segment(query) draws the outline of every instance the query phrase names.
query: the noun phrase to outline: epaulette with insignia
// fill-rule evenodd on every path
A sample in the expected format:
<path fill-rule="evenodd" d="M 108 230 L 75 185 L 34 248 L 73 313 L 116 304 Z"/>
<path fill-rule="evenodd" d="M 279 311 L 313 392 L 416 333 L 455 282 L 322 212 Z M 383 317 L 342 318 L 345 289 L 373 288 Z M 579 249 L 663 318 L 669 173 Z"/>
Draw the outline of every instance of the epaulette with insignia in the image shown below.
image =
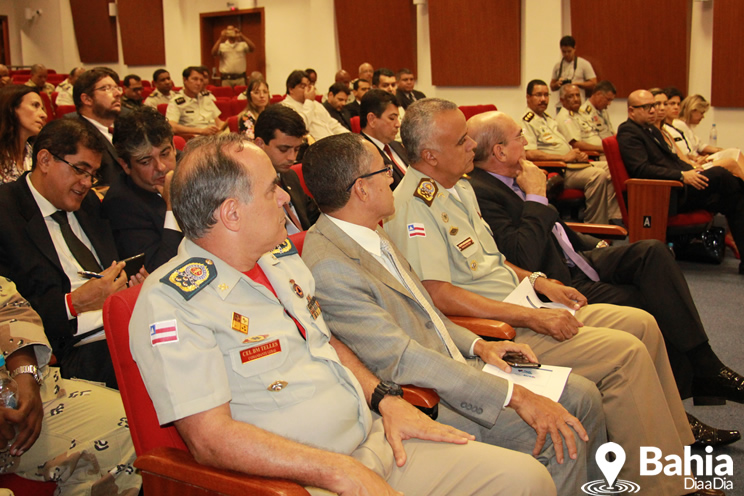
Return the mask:
<path fill-rule="evenodd" d="M 422 199 L 427 206 L 431 207 L 438 190 L 437 186 L 431 179 L 427 178 L 422 178 L 413 196 Z"/>
<path fill-rule="evenodd" d="M 568 112 L 570 116 L 574 116 L 575 115 L 574 111 L 570 111 L 570 109 Z"/>
<path fill-rule="evenodd" d="M 210 282 L 216 278 L 217 272 L 213 261 L 208 259 L 198 257 L 194 257 L 186 261 L 169 274 L 160 279 L 161 282 L 174 288 L 188 301 L 202 289 L 207 286 Z"/>
<path fill-rule="evenodd" d="M 184 97 L 179 97 L 175 99 L 175 103 L 178 105 L 184 104 L 186 101 Z"/>
<path fill-rule="evenodd" d="M 298 250 L 290 240 L 291 239 L 287 238 L 276 248 L 271 252 L 275 257 L 279 258 L 296 254 L 298 254 Z"/>
<path fill-rule="evenodd" d="M 587 114 L 591 112 L 591 107 L 589 104 L 582 109 Z"/>
<path fill-rule="evenodd" d="M 201 92 L 201 95 L 204 96 L 209 96 L 210 94 L 211 93 L 207 90 L 205 90 Z"/>
<path fill-rule="evenodd" d="M 525 122 L 529 122 L 533 119 L 535 115 L 532 111 L 528 112 L 524 115 L 523 119 Z"/>

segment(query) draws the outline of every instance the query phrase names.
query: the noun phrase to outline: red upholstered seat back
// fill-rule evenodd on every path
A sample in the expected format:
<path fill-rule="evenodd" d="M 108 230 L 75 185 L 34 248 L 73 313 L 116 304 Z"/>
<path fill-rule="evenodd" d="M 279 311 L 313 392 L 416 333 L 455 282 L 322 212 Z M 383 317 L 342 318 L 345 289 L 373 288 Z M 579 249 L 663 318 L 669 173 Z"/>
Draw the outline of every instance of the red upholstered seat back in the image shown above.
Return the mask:
<path fill-rule="evenodd" d="M 616 195 L 616 197 L 625 225 L 628 225 L 628 213 L 624 194 L 627 189 L 626 182 L 629 178 L 629 176 L 622 159 L 616 137 L 612 136 L 604 139 L 602 143 Z"/>
<path fill-rule="evenodd" d="M 466 120 L 475 115 L 486 112 L 492 111 L 496 111 L 497 107 L 492 104 L 487 104 L 483 105 L 458 106 L 465 116 Z"/>
<path fill-rule="evenodd" d="M 141 455 L 157 447 L 166 446 L 187 451 L 187 447 L 173 425 L 160 427 L 153 404 L 143 382 L 136 364 L 131 355 L 129 340 L 129 323 L 141 286 L 137 286 L 115 293 L 106 300 L 103 310 L 103 317 L 106 336 L 128 421 L 130 431 L 137 455 Z M 145 327 L 135 332 L 150 332 Z"/>

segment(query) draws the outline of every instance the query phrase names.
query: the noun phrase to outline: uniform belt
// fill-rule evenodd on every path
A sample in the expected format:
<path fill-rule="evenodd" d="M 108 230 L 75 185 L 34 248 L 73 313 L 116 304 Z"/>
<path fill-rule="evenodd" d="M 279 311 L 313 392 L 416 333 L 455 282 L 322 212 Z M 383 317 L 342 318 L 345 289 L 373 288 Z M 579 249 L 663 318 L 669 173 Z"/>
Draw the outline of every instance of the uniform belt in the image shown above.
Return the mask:
<path fill-rule="evenodd" d="M 229 80 L 245 78 L 246 77 L 246 73 L 245 72 L 236 74 L 221 73 L 221 79 Z"/>

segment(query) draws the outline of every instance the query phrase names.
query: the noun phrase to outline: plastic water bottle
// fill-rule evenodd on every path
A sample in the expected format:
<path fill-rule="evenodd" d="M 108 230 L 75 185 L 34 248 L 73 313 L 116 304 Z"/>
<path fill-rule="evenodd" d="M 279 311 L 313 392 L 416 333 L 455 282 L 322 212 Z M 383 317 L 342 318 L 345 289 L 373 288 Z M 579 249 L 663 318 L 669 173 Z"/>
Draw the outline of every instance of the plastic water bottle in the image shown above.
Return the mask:
<path fill-rule="evenodd" d="M 716 125 L 714 122 L 710 131 L 709 138 L 709 143 L 708 143 L 710 146 L 717 147 L 717 130 Z"/>
<path fill-rule="evenodd" d="M 10 377 L 6 369 L 4 357 L 0 353 L 0 407 L 3 407 L 15 409 L 17 408 L 18 388 L 16 381 Z M 4 446 L 0 446 L 0 452 L 3 452 L 9 449 L 15 439 L 15 437 Z"/>

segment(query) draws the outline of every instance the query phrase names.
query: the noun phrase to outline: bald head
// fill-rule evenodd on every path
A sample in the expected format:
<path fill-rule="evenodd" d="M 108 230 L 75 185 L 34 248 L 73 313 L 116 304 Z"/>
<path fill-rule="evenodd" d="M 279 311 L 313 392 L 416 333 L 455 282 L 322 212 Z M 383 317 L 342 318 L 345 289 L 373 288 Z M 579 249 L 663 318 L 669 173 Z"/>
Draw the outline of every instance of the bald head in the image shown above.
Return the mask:
<path fill-rule="evenodd" d="M 348 87 L 349 86 L 351 81 L 351 77 L 349 73 L 343 69 L 338 71 L 335 75 L 335 82 L 340 82 L 344 84 Z"/>
<path fill-rule="evenodd" d="M 359 79 L 363 79 L 368 81 L 372 81 L 372 79 L 374 72 L 374 67 L 369 63 L 365 62 L 360 65 L 358 70 L 359 74 Z"/>
<path fill-rule="evenodd" d="M 477 144 L 474 160 L 475 166 L 488 171 L 508 176 L 514 176 L 519 169 L 520 158 L 524 158 L 524 139 L 521 126 L 509 116 L 502 112 L 494 111 L 476 115 L 468 120 L 468 134 Z"/>
<path fill-rule="evenodd" d="M 10 84 L 11 80 L 8 67 L 0 63 L 0 88 L 1 88 Z"/>
<path fill-rule="evenodd" d="M 628 98 L 628 118 L 640 125 L 653 125 L 656 118 L 655 99 L 651 92 L 641 89 L 632 92 Z"/>

